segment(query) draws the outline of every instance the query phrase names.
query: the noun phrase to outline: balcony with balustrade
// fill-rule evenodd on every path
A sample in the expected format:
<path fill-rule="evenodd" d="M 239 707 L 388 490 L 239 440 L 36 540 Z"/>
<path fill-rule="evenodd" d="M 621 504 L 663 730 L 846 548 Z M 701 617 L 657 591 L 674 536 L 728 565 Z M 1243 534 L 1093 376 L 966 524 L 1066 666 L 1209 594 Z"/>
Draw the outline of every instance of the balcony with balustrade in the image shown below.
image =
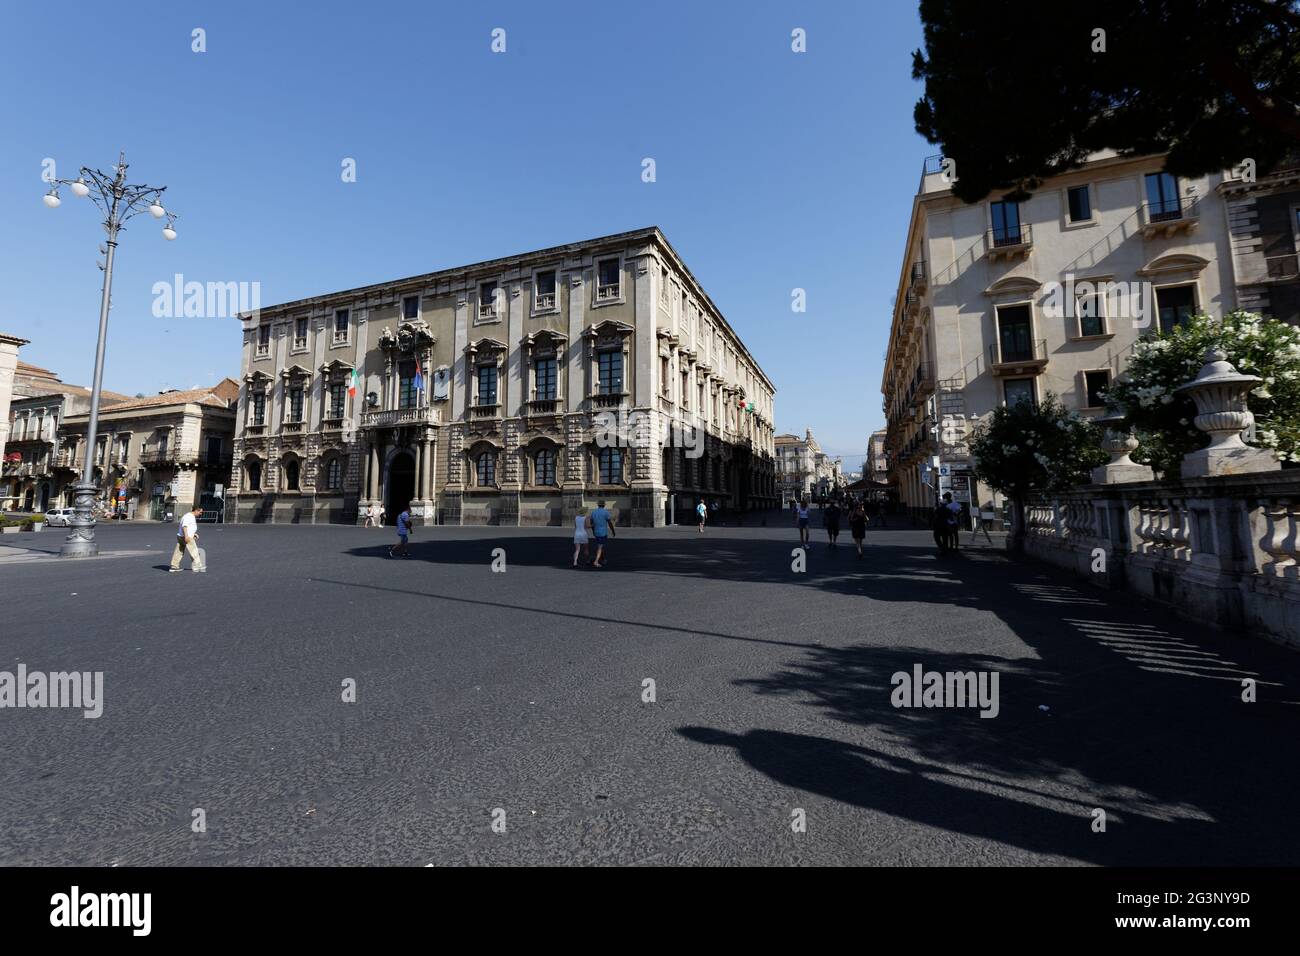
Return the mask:
<path fill-rule="evenodd" d="M 1139 228 L 1144 238 L 1167 238 L 1182 233 L 1189 233 L 1199 225 L 1200 213 L 1198 197 L 1183 196 L 1145 202 L 1139 207 Z"/>

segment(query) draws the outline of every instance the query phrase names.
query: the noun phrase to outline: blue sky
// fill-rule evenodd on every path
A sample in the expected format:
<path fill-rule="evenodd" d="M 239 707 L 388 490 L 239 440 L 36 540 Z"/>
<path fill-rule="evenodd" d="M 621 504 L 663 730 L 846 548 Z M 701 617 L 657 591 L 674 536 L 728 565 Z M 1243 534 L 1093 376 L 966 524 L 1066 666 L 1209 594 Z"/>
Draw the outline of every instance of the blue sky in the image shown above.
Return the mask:
<path fill-rule="evenodd" d="M 777 386 L 777 430 L 813 429 L 825 448 L 858 468 L 870 431 L 881 425 L 880 371 L 907 220 L 923 157 L 934 151 L 912 129 L 911 111 L 921 89 L 910 77 L 910 54 L 922 42 L 915 2 L 855 3 L 375 3 L 244 3 L 6 4 L 0 16 L 0 123 L 6 147 L 0 153 L 1 330 L 33 340 L 20 354 L 73 383 L 90 384 L 99 300 L 98 244 L 104 239 L 92 206 L 68 194 L 55 212 L 42 205 L 42 160 L 53 157 L 63 178 L 84 164 L 106 170 L 125 149 L 133 181 L 165 186 L 180 237 L 168 244 L 148 216 L 131 221 L 119 244 L 104 387 L 130 394 L 209 383 L 239 371 L 239 329 L 234 319 L 156 319 L 151 286 L 181 272 L 187 280 L 260 282 L 263 305 L 650 225 L 661 227 Z M 807 312 L 791 312 L 791 289 L 807 289 Z M 807 53 L 791 52 L 791 30 L 807 30 Z M 506 29 L 506 53 L 491 53 L 491 30 Z M 206 30 L 207 53 L 191 52 L 191 30 Z M 657 182 L 641 182 L 642 158 L 655 158 Z M 343 158 L 356 159 L 357 182 L 341 181 Z"/>

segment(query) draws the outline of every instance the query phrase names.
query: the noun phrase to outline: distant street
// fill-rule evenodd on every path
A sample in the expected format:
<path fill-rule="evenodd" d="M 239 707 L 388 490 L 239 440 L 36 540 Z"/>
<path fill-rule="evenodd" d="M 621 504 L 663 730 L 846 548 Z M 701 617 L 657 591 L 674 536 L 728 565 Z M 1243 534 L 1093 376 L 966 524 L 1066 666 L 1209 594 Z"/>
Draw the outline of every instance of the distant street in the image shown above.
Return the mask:
<path fill-rule="evenodd" d="M 645 863 L 650 864 L 1297 864 L 1300 832 L 1293 824 L 1300 767 L 1292 757 L 1300 698 L 1300 654 L 1172 618 L 1163 610 L 1003 556 L 1002 539 L 939 560 L 927 531 L 871 530 L 866 558 L 858 561 L 846 532 L 833 552 L 815 526 L 805 574 L 790 570 L 798 537 L 786 514 L 763 526 L 623 530 L 613 543 L 607 571 L 572 570 L 566 529 L 417 528 L 410 561 L 386 558 L 393 531 L 328 526 L 202 525 L 210 572 L 167 575 L 172 525 L 99 526 L 104 558 L 54 561 L 64 531 L 0 535 L 0 584 L 7 606 L 3 669 L 103 671 L 103 717 L 87 720 L 76 710 L 0 709 L 0 865 Z M 997 673 L 1000 691 L 996 717 L 972 709 L 893 707 L 891 675 L 923 671 Z M 1258 702 L 1241 702 L 1241 678 L 1258 679 Z M 494 549 L 504 549 L 505 573 L 493 572 Z M 341 700 L 346 680 L 355 681 L 356 703 Z M 207 832 L 192 832 L 195 809 L 202 809 Z M 1095 809 L 1105 810 L 1106 831 L 1094 832 Z"/>

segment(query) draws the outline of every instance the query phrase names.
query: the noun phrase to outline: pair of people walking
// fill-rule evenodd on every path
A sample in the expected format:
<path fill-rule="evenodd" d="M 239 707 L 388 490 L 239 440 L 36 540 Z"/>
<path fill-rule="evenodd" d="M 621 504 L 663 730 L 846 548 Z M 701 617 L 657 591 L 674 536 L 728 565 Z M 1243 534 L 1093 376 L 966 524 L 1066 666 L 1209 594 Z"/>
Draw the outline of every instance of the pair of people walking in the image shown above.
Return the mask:
<path fill-rule="evenodd" d="M 603 562 L 609 537 L 615 536 L 615 521 L 604 500 L 600 500 L 596 509 L 588 515 L 586 507 L 580 508 L 575 518 L 574 531 L 574 548 L 572 566 L 578 568 L 580 554 L 584 559 L 588 557 L 590 545 L 594 543 L 596 550 L 594 560 L 590 562 L 591 567 L 599 569 L 605 566 Z"/>
<path fill-rule="evenodd" d="M 961 505 L 954 501 L 950 492 L 945 492 L 935 507 L 931 517 L 931 525 L 934 539 L 941 555 L 957 551 L 959 547 L 959 519 L 961 512 Z"/>

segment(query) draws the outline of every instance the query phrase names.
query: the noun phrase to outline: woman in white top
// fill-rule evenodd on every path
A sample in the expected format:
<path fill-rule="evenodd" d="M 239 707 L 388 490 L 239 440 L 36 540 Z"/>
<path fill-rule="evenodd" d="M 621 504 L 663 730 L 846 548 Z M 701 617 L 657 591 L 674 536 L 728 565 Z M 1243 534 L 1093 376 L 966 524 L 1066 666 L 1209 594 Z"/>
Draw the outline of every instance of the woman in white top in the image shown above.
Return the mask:
<path fill-rule="evenodd" d="M 574 521 L 574 545 L 573 566 L 578 567 L 579 552 L 589 560 L 589 542 L 592 523 L 585 507 L 579 509 Z"/>

